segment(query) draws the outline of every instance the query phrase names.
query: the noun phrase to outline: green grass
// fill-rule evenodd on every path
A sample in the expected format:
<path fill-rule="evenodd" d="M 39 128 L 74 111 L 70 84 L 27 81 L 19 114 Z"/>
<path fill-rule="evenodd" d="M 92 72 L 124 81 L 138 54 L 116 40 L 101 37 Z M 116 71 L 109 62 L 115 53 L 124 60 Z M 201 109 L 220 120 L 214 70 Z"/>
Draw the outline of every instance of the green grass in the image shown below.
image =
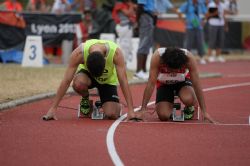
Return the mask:
<path fill-rule="evenodd" d="M 0 104 L 17 99 L 20 99 L 24 97 L 27 97 L 44 93 L 55 92 L 59 86 L 60 83 L 63 78 L 65 70 L 66 70 L 66 66 L 60 65 L 49 65 L 42 68 L 23 67 L 17 64 L 0 64 Z M 127 71 L 127 76 L 130 81 L 133 77 L 133 71 Z"/>
<path fill-rule="evenodd" d="M 0 64 L 0 103 L 1 103 L 24 97 L 40 94 L 40 93 L 55 92 L 61 81 L 66 67 L 62 66 L 55 66 L 57 67 L 48 66 L 41 68 L 39 68 L 21 67 L 21 65 L 11 64 Z"/>

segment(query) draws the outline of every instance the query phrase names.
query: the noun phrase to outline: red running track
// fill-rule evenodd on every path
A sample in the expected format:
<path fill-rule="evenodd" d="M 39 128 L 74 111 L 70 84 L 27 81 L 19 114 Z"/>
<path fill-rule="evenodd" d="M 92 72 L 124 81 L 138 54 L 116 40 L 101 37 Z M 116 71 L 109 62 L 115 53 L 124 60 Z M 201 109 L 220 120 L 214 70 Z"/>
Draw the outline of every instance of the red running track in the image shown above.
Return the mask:
<path fill-rule="evenodd" d="M 115 151 L 123 165 L 169 165 L 173 166 L 182 165 L 200 165 L 204 166 L 209 165 L 216 165 L 245 166 L 250 165 L 250 132 L 249 119 L 250 111 L 249 107 L 250 89 L 250 85 L 245 85 L 241 83 L 250 83 L 250 61 L 231 61 L 223 64 L 217 63 L 199 66 L 201 72 L 220 72 L 224 76 L 220 78 L 207 78 L 202 80 L 208 111 L 221 125 L 202 124 L 198 121 L 190 121 L 182 123 L 165 123 L 158 120 L 156 115 L 153 111 L 154 105 L 150 106 L 147 116 L 147 122 L 138 123 L 124 122 L 119 123 L 114 133 L 114 141 Z M 108 152 L 106 140 L 107 134 L 111 127 L 116 121 L 107 121 L 109 120 L 96 121 L 88 119 L 78 119 L 76 115 L 76 109 L 79 101 L 79 97 L 74 95 L 70 95 L 65 97 L 60 105 L 68 108 L 60 108 L 57 113 L 59 120 L 55 121 L 44 122 L 40 119 L 42 115 L 46 113 L 51 103 L 52 99 L 47 99 L 19 106 L 0 113 L 0 142 L 1 146 L 0 151 L 0 163 L 5 166 L 20 165 L 30 166 L 37 165 L 45 166 L 56 165 L 64 166 L 72 165 L 76 166 L 81 165 L 114 165 L 112 160 L 115 154 Z M 131 85 L 135 107 L 140 106 L 143 92 L 145 84 Z M 236 87 L 224 87 L 223 89 L 209 90 L 208 88 L 227 85 L 240 85 Z M 152 102 L 156 96 L 153 94 Z M 124 102 L 122 95 L 120 99 Z"/>

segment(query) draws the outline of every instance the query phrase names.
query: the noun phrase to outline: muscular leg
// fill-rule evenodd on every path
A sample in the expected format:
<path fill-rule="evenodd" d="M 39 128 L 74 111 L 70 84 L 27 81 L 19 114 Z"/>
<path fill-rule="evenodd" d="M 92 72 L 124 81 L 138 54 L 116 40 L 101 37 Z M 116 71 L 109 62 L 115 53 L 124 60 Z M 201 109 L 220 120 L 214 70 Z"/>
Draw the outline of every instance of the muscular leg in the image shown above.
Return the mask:
<path fill-rule="evenodd" d="M 89 85 L 91 85 L 91 81 L 89 77 L 84 73 L 77 73 L 74 78 L 73 80 L 73 84 L 72 86 L 75 91 L 76 92 L 83 97 L 85 97 L 89 95 L 88 88 Z"/>
<path fill-rule="evenodd" d="M 109 119 L 115 120 L 115 119 L 119 118 L 120 114 L 121 108 L 120 104 L 116 102 L 108 101 L 109 102 L 105 102 L 102 107 L 106 117 Z"/>
<path fill-rule="evenodd" d="M 156 106 L 156 111 L 160 120 L 162 121 L 166 121 L 169 120 L 171 113 L 172 113 L 173 105 L 172 103 L 164 101 L 157 103 Z"/>
<path fill-rule="evenodd" d="M 194 90 L 192 86 L 185 86 L 181 88 L 179 92 L 179 96 L 181 101 L 182 101 L 184 105 L 189 106 L 197 106 L 198 104 L 196 96 Z"/>

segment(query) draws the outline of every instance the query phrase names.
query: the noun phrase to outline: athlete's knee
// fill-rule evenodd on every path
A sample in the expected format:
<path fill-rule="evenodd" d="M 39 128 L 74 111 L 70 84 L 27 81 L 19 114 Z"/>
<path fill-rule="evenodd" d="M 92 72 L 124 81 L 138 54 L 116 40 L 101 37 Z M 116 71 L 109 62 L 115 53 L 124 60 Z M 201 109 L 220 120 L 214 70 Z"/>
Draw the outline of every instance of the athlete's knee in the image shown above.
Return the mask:
<path fill-rule="evenodd" d="M 184 104 L 189 106 L 193 105 L 195 101 L 195 97 L 191 94 L 187 94 L 183 96 L 182 97 L 181 99 Z"/>
<path fill-rule="evenodd" d="M 113 120 L 115 120 L 119 118 L 120 116 L 121 107 L 120 106 L 116 104 L 107 103 L 103 105 L 103 108 L 106 118 Z"/>
<path fill-rule="evenodd" d="M 103 111 L 105 112 L 105 116 L 109 119 L 114 120 L 118 119 L 120 115 L 120 109 L 111 109 Z"/>
<path fill-rule="evenodd" d="M 109 112 L 111 111 L 105 113 L 105 117 L 111 120 L 115 120 L 119 118 L 119 113 L 115 112 Z"/>
<path fill-rule="evenodd" d="M 162 121 L 167 121 L 171 118 L 165 115 L 158 115 L 159 119 Z"/>
<path fill-rule="evenodd" d="M 181 100 L 185 105 L 190 106 L 194 105 L 197 100 L 196 96 L 193 90 L 189 89 L 191 90 L 186 90 L 181 92 L 179 95 Z"/>
<path fill-rule="evenodd" d="M 165 111 L 159 111 L 157 112 L 158 116 L 161 121 L 166 121 L 170 120 L 171 112 L 172 111 L 168 111 L 164 110 Z"/>
<path fill-rule="evenodd" d="M 77 78 L 76 77 L 73 81 L 73 85 L 72 86 L 74 90 L 74 91 L 83 96 L 87 95 L 88 93 L 88 85 L 79 79 Z"/>

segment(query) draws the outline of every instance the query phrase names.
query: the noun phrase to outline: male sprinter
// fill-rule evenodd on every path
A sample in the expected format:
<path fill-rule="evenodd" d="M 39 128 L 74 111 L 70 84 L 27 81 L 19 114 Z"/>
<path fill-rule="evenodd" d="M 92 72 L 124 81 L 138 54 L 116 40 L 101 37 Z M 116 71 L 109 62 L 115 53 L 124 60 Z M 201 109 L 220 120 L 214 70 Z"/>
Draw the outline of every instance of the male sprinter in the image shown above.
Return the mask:
<path fill-rule="evenodd" d="M 142 106 L 140 111 L 141 115 L 136 116 L 143 118 L 143 115 L 146 110 L 146 106 L 150 99 L 156 83 L 157 83 L 156 106 L 156 111 L 160 120 L 165 121 L 169 120 L 173 109 L 174 95 L 174 90 L 179 97 L 181 101 L 185 104 L 188 109 L 191 106 L 198 106 L 199 103 L 201 109 L 203 120 L 206 120 L 212 123 L 216 123 L 210 116 L 206 111 L 206 107 L 204 98 L 199 79 L 197 66 L 194 57 L 190 52 L 185 49 L 175 48 L 169 47 L 171 48 L 158 48 L 154 53 L 151 60 L 150 73 L 149 79 L 146 86 L 142 102 Z M 192 115 L 192 112 L 186 112 Z"/>
<path fill-rule="evenodd" d="M 73 80 L 73 88 L 76 92 L 82 96 L 80 104 L 80 111 L 84 114 L 89 114 L 90 110 L 89 98 L 89 94 L 88 89 L 95 87 L 97 88 L 100 96 L 100 98 L 105 115 L 109 119 L 118 119 L 121 110 L 117 89 L 118 80 L 121 87 L 122 91 L 127 103 L 128 109 L 128 114 L 127 119 L 130 120 L 135 118 L 135 113 L 133 109 L 133 103 L 131 94 L 128 83 L 124 58 L 120 48 L 112 41 L 92 39 L 93 40 L 88 40 L 77 47 L 71 54 L 69 64 L 65 72 L 64 77 L 57 91 L 57 93 L 53 103 L 46 115 L 43 118 L 44 120 L 57 119 L 55 113 L 60 102 L 69 87 L 72 80 Z"/>

